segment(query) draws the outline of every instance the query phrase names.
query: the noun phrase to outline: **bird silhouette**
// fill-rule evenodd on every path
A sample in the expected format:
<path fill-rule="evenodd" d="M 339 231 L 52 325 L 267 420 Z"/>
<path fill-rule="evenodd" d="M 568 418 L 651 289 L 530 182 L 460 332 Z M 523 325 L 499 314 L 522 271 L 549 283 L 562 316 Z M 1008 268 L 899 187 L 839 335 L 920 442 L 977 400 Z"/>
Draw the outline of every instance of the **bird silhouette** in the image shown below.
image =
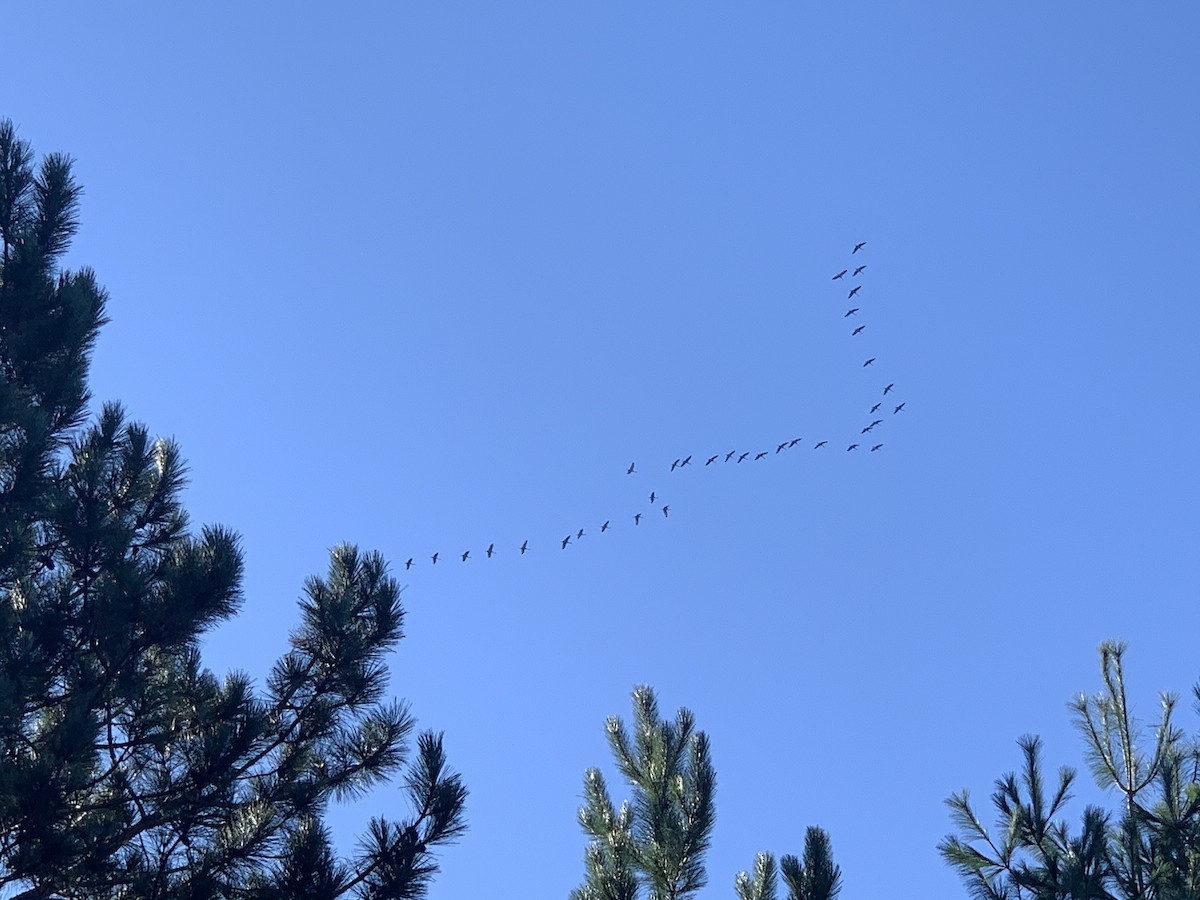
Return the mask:
<path fill-rule="evenodd" d="M 902 403 L 895 407 L 893 414 L 895 414 L 904 409 L 906 403 L 902 402 Z"/>
<path fill-rule="evenodd" d="M 754 457 L 754 461 L 757 461 L 768 455 L 768 452 L 764 451 L 759 453 Z"/>
<path fill-rule="evenodd" d="M 852 308 L 846 313 L 845 313 L 844 317 L 848 317 L 857 313 L 861 309 L 856 307 L 857 308 Z"/>
<path fill-rule="evenodd" d="M 494 554 L 494 543 L 488 545 L 486 552 L 486 557 L 491 558 Z"/>
<path fill-rule="evenodd" d="M 414 558 L 409 558 L 405 564 L 405 570 L 411 569 L 414 563 Z"/>
<path fill-rule="evenodd" d="M 826 445 L 828 442 L 827 440 L 823 440 L 815 444 L 813 450 L 818 449 Z"/>
<path fill-rule="evenodd" d="M 852 277 L 856 277 L 868 266 L 865 264 L 856 268 L 852 273 Z"/>
<path fill-rule="evenodd" d="M 706 461 L 705 466 L 712 464 L 720 455 L 720 453 L 711 457 Z"/>
<path fill-rule="evenodd" d="M 866 367 L 872 364 L 876 361 L 876 358 L 870 358 L 864 362 L 863 367 Z"/>
<path fill-rule="evenodd" d="M 432 564 L 436 565 L 436 563 L 438 560 L 439 556 L 439 552 L 435 552 L 432 556 Z"/>
<path fill-rule="evenodd" d="M 469 557 L 469 554 L 470 550 L 463 552 L 463 553 L 461 558 L 464 563 Z"/>
<path fill-rule="evenodd" d="M 861 430 L 860 434 L 865 434 L 871 431 L 873 427 L 869 425 L 865 427 Z"/>
<path fill-rule="evenodd" d="M 606 520 L 603 524 L 601 528 L 601 533 L 605 532 L 610 526 L 610 521 Z"/>
<path fill-rule="evenodd" d="M 671 465 L 671 469 L 672 473 L 681 463 L 681 460 L 677 458 Z"/>
<path fill-rule="evenodd" d="M 848 295 L 848 299 L 854 297 L 861 289 L 861 285 L 857 285 L 850 291 Z"/>
<path fill-rule="evenodd" d="M 885 387 L 883 392 L 886 396 L 894 387 L 894 382 Z"/>
<path fill-rule="evenodd" d="M 649 496 L 649 501 L 652 505 L 655 502 L 656 494 L 653 490 Z"/>
<path fill-rule="evenodd" d="M 843 270 L 834 276 L 833 276 L 832 280 L 842 279 L 848 271 L 847 269 L 843 269 Z"/>
<path fill-rule="evenodd" d="M 661 508 L 665 518 L 670 517 L 668 516 L 669 510 L 669 505 L 665 505 Z"/>
<path fill-rule="evenodd" d="M 627 470 L 626 474 L 629 475 L 634 474 L 635 470 L 635 463 L 631 463 Z"/>
<path fill-rule="evenodd" d="M 689 455 L 679 464 L 681 468 L 689 464 L 693 456 Z"/>
<path fill-rule="evenodd" d="M 738 463 L 742 462 L 746 457 L 750 455 L 748 451 L 741 454 L 736 462 Z"/>
<path fill-rule="evenodd" d="M 787 445 L 789 448 L 794 446 L 802 440 L 802 438 L 798 437 L 791 440 Z"/>
<path fill-rule="evenodd" d="M 876 403 L 870 410 L 870 414 L 877 412 L 882 405 L 882 403 Z"/>
<path fill-rule="evenodd" d="M 636 525 L 640 525 L 640 519 L 643 515 L 640 513 L 634 515 L 635 526 Z"/>
<path fill-rule="evenodd" d="M 880 443 L 875 445 L 870 448 L 872 452 L 876 451 L 882 448 L 883 444 L 884 443 Z"/>
<path fill-rule="evenodd" d="M 724 461 L 727 463 L 738 451 L 734 450 L 726 454 Z"/>
<path fill-rule="evenodd" d="M 561 546 L 565 551 L 566 546 L 570 543 L 571 535 L 567 535 L 561 542 Z"/>
<path fill-rule="evenodd" d="M 788 442 L 785 441 L 777 446 L 776 453 L 782 452 L 780 451 L 788 446 Z"/>
<path fill-rule="evenodd" d="M 866 326 L 865 325 L 861 325 L 857 327 L 852 331 L 852 336 L 856 336 L 864 330 Z"/>
<path fill-rule="evenodd" d="M 852 251 L 852 254 L 857 253 L 860 249 L 866 245 L 866 241 L 860 242 L 855 245 Z"/>
<path fill-rule="evenodd" d="M 581 539 L 584 535 L 584 529 L 581 528 L 578 532 L 576 536 L 576 539 Z"/>
<path fill-rule="evenodd" d="M 847 451 L 850 451 L 857 448 L 860 445 L 856 443 L 853 443 L 848 446 Z"/>
<path fill-rule="evenodd" d="M 528 540 L 526 539 L 523 543 L 519 549 L 522 556 L 525 554 L 527 550 Z"/>
<path fill-rule="evenodd" d="M 880 424 L 882 424 L 883 420 L 877 419 L 876 419 L 871 423 L 870 427 L 872 428 Z"/>

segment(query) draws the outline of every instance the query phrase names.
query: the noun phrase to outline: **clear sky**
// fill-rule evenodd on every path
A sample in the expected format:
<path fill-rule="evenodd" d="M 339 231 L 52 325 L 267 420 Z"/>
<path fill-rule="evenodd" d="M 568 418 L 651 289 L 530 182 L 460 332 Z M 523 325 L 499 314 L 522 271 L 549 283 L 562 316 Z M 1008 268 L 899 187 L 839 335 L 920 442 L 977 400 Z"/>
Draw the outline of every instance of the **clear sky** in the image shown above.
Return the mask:
<path fill-rule="evenodd" d="M 1050 765 L 1086 766 L 1065 703 L 1098 687 L 1097 643 L 1123 637 L 1138 710 L 1152 721 L 1157 690 L 1187 691 L 1199 675 L 1197 614 L 1200 166 L 1196 3 L 877 3 L 18 4 L 5 8 L 0 108 L 38 152 L 70 152 L 85 188 L 83 224 L 67 264 L 94 266 L 112 301 L 95 357 L 93 393 L 181 443 L 193 476 L 187 496 L 194 523 L 225 523 L 243 534 L 247 573 L 244 611 L 205 644 L 208 665 L 262 676 L 284 647 L 305 575 L 325 571 L 328 547 L 345 540 L 385 553 L 406 588 L 407 635 L 393 661 L 394 685 L 425 727 L 446 731 L 447 752 L 471 788 L 468 836 L 445 854 L 433 895 L 451 900 L 508 894 L 561 899 L 581 879 L 584 838 L 575 820 L 585 767 L 608 762 L 603 718 L 628 714 L 632 686 L 654 685 L 666 712 L 687 705 L 711 739 L 718 776 L 718 818 L 705 897 L 732 897 L 733 876 L 761 850 L 800 852 L 806 825 L 828 829 L 849 897 L 964 895 L 934 847 L 951 826 L 942 799 L 966 786 L 984 803 L 995 777 L 1019 764 L 1018 735 L 1041 733 Z M 333 817 L 345 847 L 370 813 L 398 812 L 399 792 L 386 787 Z"/>

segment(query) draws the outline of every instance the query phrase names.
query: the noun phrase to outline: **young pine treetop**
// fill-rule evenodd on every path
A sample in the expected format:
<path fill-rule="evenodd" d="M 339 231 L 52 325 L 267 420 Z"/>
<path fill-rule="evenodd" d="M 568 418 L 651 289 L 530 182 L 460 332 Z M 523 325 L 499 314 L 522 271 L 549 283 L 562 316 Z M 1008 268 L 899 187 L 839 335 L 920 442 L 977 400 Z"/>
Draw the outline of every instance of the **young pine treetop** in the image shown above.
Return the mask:
<path fill-rule="evenodd" d="M 585 881 L 570 894 L 571 900 L 638 900 L 643 887 L 649 900 L 685 900 L 695 896 L 707 881 L 704 858 L 715 822 L 715 775 L 706 734 L 696 731 L 692 714 L 681 708 L 673 722 L 661 719 L 653 689 L 642 685 L 633 691 L 633 732 L 615 715 L 606 721 L 606 732 L 617 768 L 632 789 L 633 799 L 616 808 L 600 771 L 592 767 L 584 775 L 584 804 L 579 811 L 579 822 L 590 839 L 585 854 Z M 840 870 L 833 863 L 830 843 L 825 831 L 811 826 L 807 829 L 803 862 L 793 856 L 783 856 L 780 865 L 788 891 L 787 900 L 835 900 L 840 890 Z M 776 860 L 770 853 L 759 853 L 753 873 L 738 873 L 734 887 L 741 900 L 777 900 Z"/>
<path fill-rule="evenodd" d="M 327 574 L 306 581 L 300 623 L 260 693 L 242 672 L 219 679 L 201 666 L 198 644 L 203 632 L 234 615 L 242 602 L 243 559 L 236 535 L 218 526 L 191 533 L 179 498 L 186 474 L 178 446 L 151 434 L 110 403 L 85 430 L 88 359 L 104 317 L 106 297 L 90 270 L 60 271 L 57 264 L 77 227 L 79 189 L 66 156 L 50 155 L 38 164 L 9 121 L 0 121 L 0 827 L 0 895 L 16 898 L 336 898 L 422 897 L 436 868 L 431 849 L 462 834 L 466 788 L 448 768 L 440 734 L 422 733 L 410 751 L 415 722 L 405 705 L 386 699 L 386 655 L 403 636 L 399 589 L 381 557 L 341 545 L 332 552 Z M 403 772 L 408 812 L 396 820 L 374 819 L 351 858 L 338 858 L 323 820 L 329 801 L 353 797 Z"/>

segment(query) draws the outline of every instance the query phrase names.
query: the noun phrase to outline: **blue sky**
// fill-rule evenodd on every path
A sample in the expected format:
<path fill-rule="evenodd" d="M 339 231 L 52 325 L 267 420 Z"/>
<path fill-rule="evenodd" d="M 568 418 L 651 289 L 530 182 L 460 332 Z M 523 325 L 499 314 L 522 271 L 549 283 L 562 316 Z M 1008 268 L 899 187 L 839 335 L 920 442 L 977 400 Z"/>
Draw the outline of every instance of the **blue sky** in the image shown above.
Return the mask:
<path fill-rule="evenodd" d="M 1157 690 L 1187 691 L 1200 673 L 1194 638 L 1198 542 L 1196 249 L 1200 236 L 1195 4 L 756 4 L 600 4 L 310 4 L 9 8 L 0 110 L 40 152 L 70 152 L 87 195 L 70 265 L 93 265 L 112 298 L 94 362 L 93 392 L 181 443 L 192 469 L 187 498 L 195 523 L 225 523 L 242 533 L 248 563 L 244 612 L 205 643 L 208 665 L 262 676 L 285 644 L 304 576 L 325 571 L 328 547 L 345 540 L 385 553 L 406 587 L 407 635 L 393 661 L 394 687 L 426 727 L 444 730 L 451 759 L 470 785 L 469 834 L 445 855 L 434 895 L 459 900 L 512 884 L 531 896 L 562 897 L 581 879 L 584 839 L 575 821 L 584 768 L 607 762 L 603 718 L 628 712 L 632 686 L 653 684 L 665 711 L 688 705 L 712 739 L 719 813 L 705 897 L 726 897 L 757 851 L 800 852 L 806 825 L 826 827 L 850 897 L 964 894 L 933 848 L 950 827 L 942 799 L 967 786 L 983 801 L 995 777 L 1019 764 L 1017 736 L 1041 733 L 1050 763 L 1086 767 L 1065 703 L 1098 687 L 1096 644 L 1124 637 L 1138 709 L 1152 721 Z M 877 427 L 880 452 L 846 452 L 888 382 L 906 408 Z M 398 812 L 399 793 L 386 787 L 333 817 L 346 847 L 369 814 Z M 835 272 L 865 262 L 853 304 Z M 730 449 L 771 455 L 723 464 Z M 667 520 L 647 500 L 652 489 L 672 508 Z"/>

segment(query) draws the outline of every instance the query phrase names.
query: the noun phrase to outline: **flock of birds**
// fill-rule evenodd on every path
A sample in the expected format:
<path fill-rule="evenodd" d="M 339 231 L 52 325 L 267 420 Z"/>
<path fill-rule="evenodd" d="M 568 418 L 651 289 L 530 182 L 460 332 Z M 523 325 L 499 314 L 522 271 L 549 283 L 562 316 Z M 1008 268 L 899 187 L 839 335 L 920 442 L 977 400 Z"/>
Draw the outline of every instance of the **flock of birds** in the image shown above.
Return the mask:
<path fill-rule="evenodd" d="M 701 467 L 730 464 L 738 465 L 748 460 L 756 462 L 794 448 L 802 442 L 803 437 L 794 437 L 777 443 L 773 455 L 770 449 L 758 451 L 737 449 L 719 452 L 707 457 Z M 863 439 L 885 423 L 883 418 L 873 418 L 861 430 L 855 441 L 848 444 L 845 452 L 853 452 L 870 442 L 869 453 L 883 450 L 884 443 Z M 867 245 L 864 241 L 854 245 L 851 252 L 852 264 L 833 275 L 832 281 L 846 283 L 846 279 L 859 279 L 868 264 L 852 265 L 859 260 L 853 258 Z M 896 383 L 892 382 L 884 385 L 880 396 L 893 399 L 880 399 L 870 407 L 868 415 L 875 416 L 887 405 L 891 405 L 895 398 Z M 660 512 L 664 518 L 669 518 L 670 505 L 659 502 L 661 498 L 655 489 L 648 493 L 649 504 Z M 564 536 L 559 543 L 562 551 L 588 534 L 583 527 Z M 693 454 L 674 459 L 670 466 L 670 474 L 693 465 Z M 864 285 L 860 282 L 850 288 L 847 299 L 853 303 Z M 843 318 L 857 317 L 864 310 L 858 306 L 852 306 L 844 313 Z M 483 553 L 489 560 L 498 553 L 495 543 L 490 543 Z M 531 549 L 527 538 L 515 549 L 522 557 Z M 866 324 L 854 324 L 850 336 L 857 337 L 867 329 Z M 635 462 L 631 462 L 625 470 L 627 477 L 640 473 Z M 646 513 L 639 511 L 630 516 L 634 525 L 639 526 Z M 812 444 L 812 450 L 820 450 L 830 444 L 827 438 Z M 906 402 L 902 401 L 892 407 L 891 416 L 904 411 Z M 607 532 L 614 526 L 611 519 L 600 524 L 599 533 Z M 862 368 L 873 367 L 878 359 L 873 356 L 863 361 Z M 409 557 L 403 566 L 407 571 L 416 565 L 416 557 Z M 462 563 L 471 560 L 471 550 L 466 550 L 458 557 Z M 441 552 L 434 552 L 430 559 L 434 566 L 443 558 Z"/>

